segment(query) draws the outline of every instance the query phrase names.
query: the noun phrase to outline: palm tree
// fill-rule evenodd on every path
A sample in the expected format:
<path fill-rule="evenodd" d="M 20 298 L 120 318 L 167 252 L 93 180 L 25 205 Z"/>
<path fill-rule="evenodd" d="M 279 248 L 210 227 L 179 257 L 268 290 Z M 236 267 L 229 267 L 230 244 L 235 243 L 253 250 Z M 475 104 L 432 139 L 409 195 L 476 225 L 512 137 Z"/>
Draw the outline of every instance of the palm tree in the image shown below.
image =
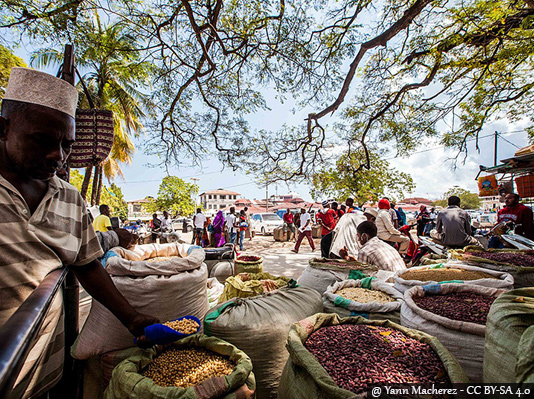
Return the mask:
<path fill-rule="evenodd" d="M 107 26 L 102 25 L 99 16 L 95 14 L 94 19 L 87 24 L 87 29 L 79 32 L 75 41 L 77 54 L 76 61 L 78 70 L 87 72 L 82 75 L 96 108 L 112 110 L 114 115 L 114 142 L 109 156 L 103 163 L 94 167 L 94 173 L 91 205 L 99 205 L 103 174 L 110 181 L 119 176 L 124 177 L 120 165 L 131 162 L 135 148 L 132 142 L 132 134 L 138 136 L 143 126 L 140 121 L 145 115 L 143 108 L 148 109 L 150 105 L 148 97 L 138 89 L 147 86 L 152 66 L 147 62 L 141 61 L 139 47 L 134 35 L 129 32 L 124 24 L 119 23 Z M 58 64 L 62 62 L 62 53 L 54 49 L 43 49 L 33 54 L 32 61 L 44 67 L 53 63 Z M 92 167 L 86 168 L 81 194 L 85 199 L 93 172 Z M 79 83 L 78 86 L 80 95 L 79 108 L 89 108 L 87 99 Z"/>

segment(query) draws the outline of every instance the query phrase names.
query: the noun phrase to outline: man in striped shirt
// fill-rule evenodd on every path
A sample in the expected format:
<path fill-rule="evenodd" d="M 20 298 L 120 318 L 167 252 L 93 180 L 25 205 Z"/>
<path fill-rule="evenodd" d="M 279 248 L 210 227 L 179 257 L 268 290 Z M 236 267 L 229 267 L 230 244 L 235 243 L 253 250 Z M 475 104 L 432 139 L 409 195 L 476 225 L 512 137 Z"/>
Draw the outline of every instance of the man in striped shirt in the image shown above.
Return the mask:
<path fill-rule="evenodd" d="M 25 68 L 13 68 L 2 104 L 0 120 L 0 223 L 3 232 L 0 236 L 0 328 L 48 274 L 64 265 L 69 266 L 88 293 L 105 306 L 137 337 L 142 336 L 144 327 L 158 321 L 154 318 L 137 312 L 118 291 L 97 258 L 103 254 L 88 217 L 85 203 L 76 189 L 55 175 L 69 156 L 75 137 L 75 112 L 77 100 L 76 88 L 48 74 Z M 32 397 L 41 394 L 57 382 L 62 373 L 63 351 L 63 334 L 61 297 L 57 297 L 42 328 L 38 341 L 30 353 L 14 388 L 15 396 Z"/>

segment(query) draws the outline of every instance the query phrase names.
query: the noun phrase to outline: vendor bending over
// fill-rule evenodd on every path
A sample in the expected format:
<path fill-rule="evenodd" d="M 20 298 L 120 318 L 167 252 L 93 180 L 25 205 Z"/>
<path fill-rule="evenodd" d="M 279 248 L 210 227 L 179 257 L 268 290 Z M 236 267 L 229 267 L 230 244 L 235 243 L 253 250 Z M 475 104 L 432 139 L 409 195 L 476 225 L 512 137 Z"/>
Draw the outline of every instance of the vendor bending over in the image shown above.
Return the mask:
<path fill-rule="evenodd" d="M 381 240 L 377 236 L 377 228 L 375 224 L 369 221 L 364 221 L 357 226 L 357 236 L 361 247 L 358 253 L 357 260 L 360 262 L 374 265 L 381 269 L 396 272 L 396 271 L 406 269 L 405 263 L 398 252 L 390 245 Z"/>

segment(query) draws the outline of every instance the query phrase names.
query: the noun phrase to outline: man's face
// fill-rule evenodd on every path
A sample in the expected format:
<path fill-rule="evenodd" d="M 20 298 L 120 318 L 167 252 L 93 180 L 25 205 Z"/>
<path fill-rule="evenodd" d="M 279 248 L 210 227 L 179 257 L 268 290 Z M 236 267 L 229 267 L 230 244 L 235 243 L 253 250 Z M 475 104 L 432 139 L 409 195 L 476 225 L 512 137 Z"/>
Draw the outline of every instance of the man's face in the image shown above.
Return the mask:
<path fill-rule="evenodd" d="M 362 246 L 368 241 L 368 235 L 366 234 L 362 234 L 358 232 L 357 234 L 357 238 L 359 242 Z"/>
<path fill-rule="evenodd" d="M 515 196 L 512 194 L 507 194 L 505 197 L 505 203 L 508 207 L 516 205 L 517 203 Z"/>
<path fill-rule="evenodd" d="M 5 147 L 5 153 L 7 157 L 8 166 L 22 177 L 45 181 L 50 180 L 62 166 L 71 152 L 75 137 L 75 124 L 74 119 L 58 111 L 39 106 L 28 105 L 25 109 L 24 115 L 14 112 L 10 115 L 8 120 L 0 117 L 0 139 Z"/>

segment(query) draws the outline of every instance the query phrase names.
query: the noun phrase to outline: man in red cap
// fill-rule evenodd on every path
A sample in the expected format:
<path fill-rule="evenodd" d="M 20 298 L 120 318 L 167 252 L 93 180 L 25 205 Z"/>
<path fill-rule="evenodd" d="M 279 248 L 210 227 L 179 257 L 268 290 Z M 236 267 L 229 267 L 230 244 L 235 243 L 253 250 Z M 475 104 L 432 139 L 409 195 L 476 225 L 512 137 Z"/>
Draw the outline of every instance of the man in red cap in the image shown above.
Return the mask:
<path fill-rule="evenodd" d="M 379 210 L 376 219 L 376 224 L 378 232 L 378 238 L 387 242 L 399 243 L 399 253 L 402 255 L 406 255 L 410 241 L 408 237 L 404 236 L 395 228 L 391 219 L 390 209 L 391 209 L 389 201 L 384 198 L 379 201 L 378 206 Z"/>

